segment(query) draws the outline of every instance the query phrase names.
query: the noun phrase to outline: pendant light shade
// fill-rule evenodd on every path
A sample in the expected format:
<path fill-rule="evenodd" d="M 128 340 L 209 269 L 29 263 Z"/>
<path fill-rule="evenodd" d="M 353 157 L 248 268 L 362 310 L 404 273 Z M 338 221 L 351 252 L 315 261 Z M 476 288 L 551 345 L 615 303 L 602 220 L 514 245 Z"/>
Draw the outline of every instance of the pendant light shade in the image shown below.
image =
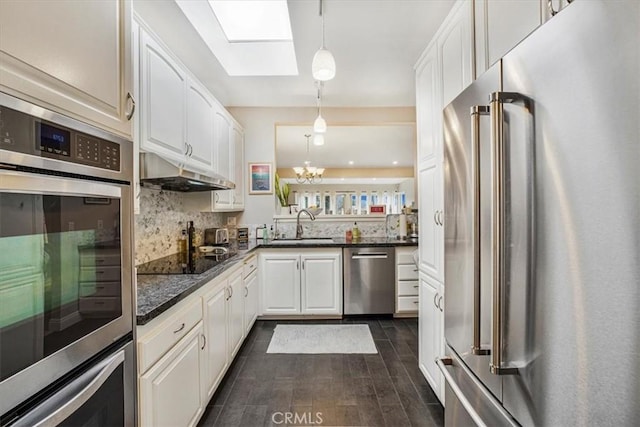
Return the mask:
<path fill-rule="evenodd" d="M 315 121 L 314 122 L 313 129 L 316 134 L 322 134 L 326 133 L 327 129 L 327 124 L 324 118 L 319 114 Z"/>
<path fill-rule="evenodd" d="M 327 81 L 333 79 L 336 73 L 336 67 L 335 60 L 331 52 L 322 46 L 315 54 L 312 63 L 312 73 L 315 80 L 322 81 Z"/>
<path fill-rule="evenodd" d="M 325 141 L 324 140 L 324 135 L 320 134 L 316 134 L 314 135 L 313 144 L 317 146 L 321 146 L 324 145 Z"/>

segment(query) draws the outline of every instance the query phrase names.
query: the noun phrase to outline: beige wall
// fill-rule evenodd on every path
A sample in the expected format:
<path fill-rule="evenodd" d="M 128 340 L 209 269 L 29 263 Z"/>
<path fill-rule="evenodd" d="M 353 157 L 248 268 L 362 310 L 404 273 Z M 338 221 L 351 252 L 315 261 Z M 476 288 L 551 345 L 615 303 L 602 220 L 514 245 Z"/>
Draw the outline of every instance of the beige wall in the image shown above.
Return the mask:
<path fill-rule="evenodd" d="M 245 171 L 249 162 L 269 162 L 275 165 L 275 125 L 280 124 L 312 124 L 317 115 L 316 107 L 302 108 L 228 107 L 229 111 L 243 127 L 245 132 Z M 322 112 L 329 126 L 348 123 L 352 124 L 357 123 L 366 124 L 392 122 L 397 123 L 415 123 L 415 108 L 411 107 L 383 108 L 333 108 L 323 107 Z M 249 195 L 245 185 L 245 211 L 238 218 L 239 223 L 246 224 L 254 224 L 271 223 L 275 210 L 275 204 L 276 200 L 274 195 Z"/>

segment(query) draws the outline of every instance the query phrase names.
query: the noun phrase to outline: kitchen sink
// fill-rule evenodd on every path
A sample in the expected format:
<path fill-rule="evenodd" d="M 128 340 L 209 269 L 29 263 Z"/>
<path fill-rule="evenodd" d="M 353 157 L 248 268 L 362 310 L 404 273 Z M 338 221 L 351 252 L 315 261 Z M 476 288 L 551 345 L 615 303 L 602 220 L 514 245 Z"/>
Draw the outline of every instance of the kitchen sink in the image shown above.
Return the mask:
<path fill-rule="evenodd" d="M 331 238 L 303 238 L 301 239 L 278 239 L 270 241 L 269 240 L 269 244 L 321 244 L 334 243 L 334 240 Z"/>

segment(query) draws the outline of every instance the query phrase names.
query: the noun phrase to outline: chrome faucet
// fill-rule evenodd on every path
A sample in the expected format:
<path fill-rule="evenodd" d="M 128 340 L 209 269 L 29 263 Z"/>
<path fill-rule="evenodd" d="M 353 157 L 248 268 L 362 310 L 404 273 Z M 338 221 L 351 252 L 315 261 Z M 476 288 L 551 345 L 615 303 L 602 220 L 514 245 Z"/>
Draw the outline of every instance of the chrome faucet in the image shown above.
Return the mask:
<path fill-rule="evenodd" d="M 310 218 L 311 220 L 315 220 L 315 217 L 313 213 L 306 209 L 300 209 L 297 215 L 296 230 L 296 239 L 302 239 L 303 233 L 303 227 L 301 223 L 300 225 L 300 216 L 303 212 L 307 214 Z"/>

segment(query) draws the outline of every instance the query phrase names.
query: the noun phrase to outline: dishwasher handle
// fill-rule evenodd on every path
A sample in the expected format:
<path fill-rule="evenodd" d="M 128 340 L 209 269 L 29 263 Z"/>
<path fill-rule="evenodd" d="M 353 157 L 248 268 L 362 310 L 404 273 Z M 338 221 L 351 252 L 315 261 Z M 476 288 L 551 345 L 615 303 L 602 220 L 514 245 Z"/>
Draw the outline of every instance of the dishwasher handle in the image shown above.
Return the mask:
<path fill-rule="evenodd" d="M 371 252 L 367 253 L 356 253 L 352 254 L 352 259 L 386 259 L 388 258 L 388 254 L 384 252 Z"/>

